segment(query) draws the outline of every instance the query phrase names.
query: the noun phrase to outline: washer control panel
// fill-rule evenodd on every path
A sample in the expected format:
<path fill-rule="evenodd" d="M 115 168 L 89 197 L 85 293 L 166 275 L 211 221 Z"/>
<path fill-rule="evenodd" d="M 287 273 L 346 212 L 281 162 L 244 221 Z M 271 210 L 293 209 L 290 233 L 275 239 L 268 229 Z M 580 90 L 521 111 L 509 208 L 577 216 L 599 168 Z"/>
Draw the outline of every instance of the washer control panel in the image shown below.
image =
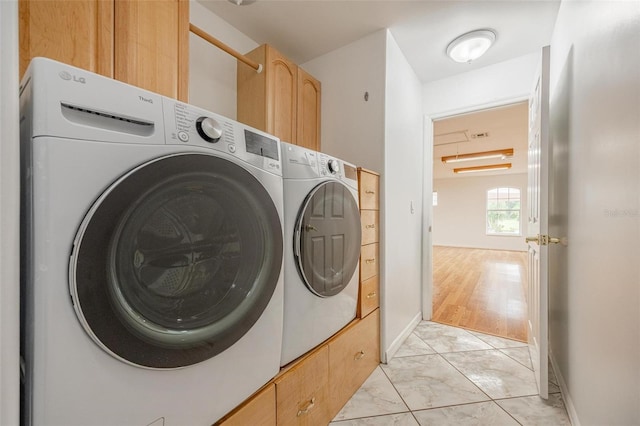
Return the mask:
<path fill-rule="evenodd" d="M 167 98 L 163 98 L 163 110 L 165 126 L 165 143 L 195 146 L 216 150 L 241 159 L 256 166 L 273 172 L 277 174 L 282 174 L 282 165 L 280 155 L 280 142 L 278 138 L 217 114 Z"/>

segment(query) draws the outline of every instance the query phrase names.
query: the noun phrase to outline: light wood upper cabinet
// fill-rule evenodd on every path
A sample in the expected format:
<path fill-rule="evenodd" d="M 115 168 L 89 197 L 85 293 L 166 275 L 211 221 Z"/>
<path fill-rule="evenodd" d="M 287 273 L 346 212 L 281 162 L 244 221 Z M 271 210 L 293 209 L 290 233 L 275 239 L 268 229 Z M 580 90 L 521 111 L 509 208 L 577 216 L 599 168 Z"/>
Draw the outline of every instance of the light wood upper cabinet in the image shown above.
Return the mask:
<path fill-rule="evenodd" d="M 238 61 L 237 76 L 237 120 L 277 136 L 283 141 L 303 146 L 316 150 L 320 150 L 320 82 L 272 47 L 264 44 L 245 55 L 264 66 L 260 74 L 244 63 Z"/>
<path fill-rule="evenodd" d="M 114 0 L 99 0 L 41 1 L 19 0 L 20 77 L 24 74 L 32 57 L 42 56 L 66 63 L 109 77 L 113 77 L 113 30 Z"/>
<path fill-rule="evenodd" d="M 267 114 L 267 120 L 268 132 L 274 134 L 283 140 L 292 143 L 296 143 L 296 103 L 298 87 L 298 67 L 293 63 L 274 49 L 268 47 L 267 52 L 267 66 L 266 75 L 269 82 L 267 86 L 267 98 L 269 105 L 266 110 Z"/>
<path fill-rule="evenodd" d="M 43 56 L 126 82 L 145 89 L 184 101 L 188 101 L 188 64 L 189 0 L 168 0 L 156 1 L 134 0 L 66 0 L 60 1 L 20 0 L 20 70 L 22 76 L 32 57 Z"/>
<path fill-rule="evenodd" d="M 114 78 L 170 97 L 186 101 L 188 97 L 188 65 L 189 5 L 187 0 L 162 0 L 147 1 L 115 0 L 115 47 Z"/>
<path fill-rule="evenodd" d="M 319 150 L 320 144 L 320 118 L 321 96 L 321 86 L 319 81 L 302 69 L 298 69 L 298 82 L 297 111 L 297 140 L 296 144 L 310 149 Z"/>

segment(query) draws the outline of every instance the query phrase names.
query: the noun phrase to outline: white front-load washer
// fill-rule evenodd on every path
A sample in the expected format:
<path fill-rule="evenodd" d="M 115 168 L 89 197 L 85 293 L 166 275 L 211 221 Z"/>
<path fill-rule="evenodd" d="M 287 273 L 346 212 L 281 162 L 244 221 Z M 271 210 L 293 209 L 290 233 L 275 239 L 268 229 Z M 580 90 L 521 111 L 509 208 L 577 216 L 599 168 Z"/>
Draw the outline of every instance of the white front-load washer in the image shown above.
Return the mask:
<path fill-rule="evenodd" d="M 21 86 L 23 286 L 22 354 L 25 362 L 23 423 L 38 425 L 147 425 L 162 426 L 211 425 L 267 382 L 279 371 L 283 320 L 283 195 L 279 139 L 196 107 L 54 61 L 34 58 Z"/>
<path fill-rule="evenodd" d="M 336 158 L 298 146 L 282 143 L 285 224 L 284 259 L 285 286 L 284 291 L 284 327 L 281 365 L 287 364 L 326 340 L 355 318 L 358 292 L 358 271 L 361 241 L 361 226 L 358 199 L 357 169 L 353 165 Z"/>

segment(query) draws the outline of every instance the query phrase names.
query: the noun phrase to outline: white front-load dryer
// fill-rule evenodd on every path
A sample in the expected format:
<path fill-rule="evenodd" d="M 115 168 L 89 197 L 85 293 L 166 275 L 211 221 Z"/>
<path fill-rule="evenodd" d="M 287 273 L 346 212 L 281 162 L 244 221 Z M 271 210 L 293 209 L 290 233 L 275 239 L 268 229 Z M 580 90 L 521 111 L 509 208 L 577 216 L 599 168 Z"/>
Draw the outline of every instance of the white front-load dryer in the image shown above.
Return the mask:
<path fill-rule="evenodd" d="M 355 166 L 336 158 L 298 146 L 282 143 L 285 224 L 284 259 L 285 286 L 284 291 L 284 327 L 281 365 L 285 365 L 312 349 L 333 335 L 355 318 L 358 292 L 358 272 L 361 241 L 361 225 L 358 204 L 357 170 Z"/>
<path fill-rule="evenodd" d="M 162 426 L 211 425 L 270 380 L 279 370 L 283 314 L 283 196 L 279 139 L 220 116 L 62 63 L 39 58 L 33 60 L 21 86 L 23 285 L 22 353 L 25 362 L 23 423 L 38 425 L 149 425 Z"/>

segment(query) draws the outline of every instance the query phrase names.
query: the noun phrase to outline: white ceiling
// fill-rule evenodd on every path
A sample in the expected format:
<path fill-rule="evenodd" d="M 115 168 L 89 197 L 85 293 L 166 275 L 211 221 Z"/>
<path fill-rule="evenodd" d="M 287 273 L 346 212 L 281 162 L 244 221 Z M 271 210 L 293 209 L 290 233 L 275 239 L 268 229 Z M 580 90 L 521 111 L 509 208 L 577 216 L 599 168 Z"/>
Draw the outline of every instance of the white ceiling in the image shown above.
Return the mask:
<path fill-rule="evenodd" d="M 434 162 L 433 177 L 436 179 L 498 174 L 527 173 L 528 106 L 527 101 L 503 107 L 490 109 L 440 120 L 434 122 Z M 445 164 L 441 163 L 441 157 L 451 155 L 490 151 L 510 148 L 514 149 L 514 156 L 505 160 L 497 159 L 487 159 Z M 507 170 L 469 174 L 454 174 L 453 169 L 459 167 L 467 167 L 494 164 L 498 163 L 512 163 L 512 168 Z M 478 138 L 472 137 L 478 133 L 488 133 L 488 137 Z"/>
<path fill-rule="evenodd" d="M 259 44 L 269 43 L 297 63 L 301 64 L 359 39 L 380 29 L 388 28 L 422 82 L 435 80 L 507 60 L 534 52 L 549 43 L 559 5 L 559 0 L 509 0 L 495 1 L 477 0 L 469 1 L 425 0 L 257 0 L 250 4 L 238 6 L 226 0 L 198 0 L 209 9 Z M 460 64 L 452 61 L 444 54 L 448 43 L 459 35 L 478 28 L 490 28 L 497 32 L 497 41 L 486 55 L 470 64 Z"/>

